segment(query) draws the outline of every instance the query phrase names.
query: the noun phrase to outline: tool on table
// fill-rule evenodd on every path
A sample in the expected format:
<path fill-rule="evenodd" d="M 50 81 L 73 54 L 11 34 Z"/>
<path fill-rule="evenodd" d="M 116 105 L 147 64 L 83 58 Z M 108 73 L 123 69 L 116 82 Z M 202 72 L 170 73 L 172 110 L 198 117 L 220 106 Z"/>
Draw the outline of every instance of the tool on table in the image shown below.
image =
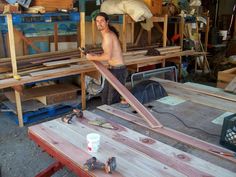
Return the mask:
<path fill-rule="evenodd" d="M 84 165 L 84 169 L 88 171 L 91 171 L 97 169 L 105 170 L 106 173 L 112 173 L 116 168 L 116 158 L 114 157 L 110 157 L 107 161 L 106 163 L 101 163 L 103 162 L 98 161 L 96 157 L 91 157 L 93 158 L 88 159 Z"/>
<path fill-rule="evenodd" d="M 224 152 L 213 150 L 209 150 L 212 152 L 225 156 L 232 157 L 236 158 L 236 153 Z"/>
<path fill-rule="evenodd" d="M 101 127 L 103 128 L 114 129 L 114 128 L 110 123 L 105 121 L 106 120 L 90 120 L 92 121 L 88 121 L 88 124 Z"/>
<path fill-rule="evenodd" d="M 77 109 L 73 109 L 72 113 L 69 114 L 64 117 L 61 118 L 62 121 L 66 123 L 71 124 L 72 123 L 72 119 L 75 118 L 83 118 L 83 112 L 81 110 Z"/>

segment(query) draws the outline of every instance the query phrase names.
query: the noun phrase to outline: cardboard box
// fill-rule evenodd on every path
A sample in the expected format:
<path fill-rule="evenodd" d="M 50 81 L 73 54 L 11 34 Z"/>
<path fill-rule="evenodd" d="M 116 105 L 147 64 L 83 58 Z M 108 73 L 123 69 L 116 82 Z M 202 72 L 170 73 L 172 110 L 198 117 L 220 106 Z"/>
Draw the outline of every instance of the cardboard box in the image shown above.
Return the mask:
<path fill-rule="evenodd" d="M 144 1 L 147 5 L 151 11 L 153 15 L 161 15 L 162 13 L 162 0 L 144 0 Z"/>
<path fill-rule="evenodd" d="M 73 8 L 73 0 L 65 0 L 61 1 L 55 0 L 36 0 L 32 1 L 32 2 L 30 6 L 32 7 L 33 6 L 41 6 L 45 7 L 46 12 L 54 12 L 58 10 L 59 9 L 65 9 L 69 10 Z"/>

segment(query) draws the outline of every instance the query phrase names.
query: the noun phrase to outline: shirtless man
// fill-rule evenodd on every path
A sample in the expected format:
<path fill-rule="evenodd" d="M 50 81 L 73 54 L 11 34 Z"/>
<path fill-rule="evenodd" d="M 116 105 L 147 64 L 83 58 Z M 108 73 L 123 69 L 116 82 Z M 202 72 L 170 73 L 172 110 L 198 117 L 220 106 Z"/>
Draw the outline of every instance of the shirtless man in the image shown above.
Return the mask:
<path fill-rule="evenodd" d="M 109 69 L 114 76 L 124 85 L 126 80 L 127 70 L 123 60 L 122 52 L 120 44 L 119 39 L 118 40 L 119 35 L 118 31 L 113 27 L 109 25 L 109 19 L 107 14 L 102 12 L 101 12 L 96 16 L 95 20 L 97 27 L 97 29 L 101 32 L 102 36 L 102 43 L 103 53 L 101 54 L 92 54 L 90 53 L 86 55 L 87 60 L 103 61 L 107 61 L 109 65 Z M 118 92 L 109 84 L 107 80 L 106 79 L 102 95 L 102 100 L 103 104 L 109 104 L 109 105 L 120 101 L 120 96 Z"/>

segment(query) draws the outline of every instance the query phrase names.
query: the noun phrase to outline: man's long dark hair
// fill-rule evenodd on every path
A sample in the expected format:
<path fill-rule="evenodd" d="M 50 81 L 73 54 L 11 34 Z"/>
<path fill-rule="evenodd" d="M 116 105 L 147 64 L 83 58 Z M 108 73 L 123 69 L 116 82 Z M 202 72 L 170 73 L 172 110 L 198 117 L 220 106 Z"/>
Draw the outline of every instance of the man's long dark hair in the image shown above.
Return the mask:
<path fill-rule="evenodd" d="M 106 22 L 110 21 L 109 20 L 109 16 L 105 13 L 103 12 L 100 12 L 96 15 L 95 19 L 96 21 L 97 16 L 101 16 L 105 18 Z M 109 30 L 111 30 L 117 37 L 118 39 L 119 37 L 119 33 L 116 28 L 112 26 L 109 24 L 108 23 Z"/>

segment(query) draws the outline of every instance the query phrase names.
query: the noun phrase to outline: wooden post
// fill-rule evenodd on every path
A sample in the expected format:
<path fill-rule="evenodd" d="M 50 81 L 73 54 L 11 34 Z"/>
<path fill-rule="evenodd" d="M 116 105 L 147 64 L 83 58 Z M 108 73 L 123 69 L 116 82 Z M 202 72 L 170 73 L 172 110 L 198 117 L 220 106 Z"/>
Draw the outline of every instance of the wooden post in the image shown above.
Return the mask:
<path fill-rule="evenodd" d="M 131 42 L 133 46 L 134 44 L 134 30 L 135 24 L 132 20 L 131 25 Z"/>
<path fill-rule="evenodd" d="M 10 48 L 11 62 L 12 64 L 13 76 L 19 75 L 17 73 L 17 69 L 16 54 L 15 43 L 14 34 L 13 27 L 12 16 L 11 14 L 7 14 L 8 31 L 9 37 L 9 44 Z"/>
<path fill-rule="evenodd" d="M 234 28 L 233 32 L 234 30 L 233 35 L 233 39 L 235 39 L 236 37 L 236 17 L 234 20 Z"/>
<path fill-rule="evenodd" d="M 147 31 L 148 37 L 148 45 L 151 45 L 151 39 L 152 33 L 151 35 L 151 30 L 149 31 Z"/>
<path fill-rule="evenodd" d="M 15 92 L 16 105 L 18 118 L 19 126 L 22 127 L 24 126 L 23 118 L 22 107 L 21 102 L 21 98 L 20 94 L 16 89 Z"/>
<path fill-rule="evenodd" d="M 80 47 L 86 48 L 85 47 L 85 6 L 86 0 L 80 0 L 79 3 L 80 19 Z M 82 52 L 81 55 L 82 57 Z"/>
<path fill-rule="evenodd" d="M 126 52 L 127 51 L 126 38 L 127 37 L 126 32 L 126 24 L 127 26 L 126 20 L 126 16 L 124 13 L 123 17 L 123 21 L 122 32 L 123 30 L 122 37 L 122 42 L 123 52 Z"/>
<path fill-rule="evenodd" d="M 85 12 L 80 12 L 80 38 L 81 36 L 80 41 L 81 39 L 80 44 L 81 49 L 82 47 L 85 48 Z"/>
<path fill-rule="evenodd" d="M 177 26 L 178 26 L 176 22 L 174 25 L 174 34 L 177 34 L 178 32 Z"/>
<path fill-rule="evenodd" d="M 77 48 L 80 47 L 80 37 L 81 39 L 80 34 L 80 23 L 77 23 Z"/>
<path fill-rule="evenodd" d="M 163 47 L 166 47 L 167 43 L 167 34 L 168 20 L 168 16 L 169 15 L 165 14 L 164 19 L 164 24 L 163 37 Z"/>
<path fill-rule="evenodd" d="M 12 16 L 11 14 L 7 14 L 8 31 L 9 37 L 10 52 L 11 58 L 12 67 L 13 73 L 13 77 L 18 77 L 17 69 L 16 52 L 15 45 L 14 34 L 13 27 Z M 16 105 L 18 118 L 20 128 L 24 126 L 23 121 L 22 109 L 21 102 L 20 94 L 19 92 L 15 90 Z"/>
<path fill-rule="evenodd" d="M 180 23 L 179 27 L 180 39 L 180 45 L 183 50 L 183 44 L 184 30 L 184 17 L 180 17 Z"/>
<path fill-rule="evenodd" d="M 144 30 L 142 27 L 141 27 L 137 37 L 134 45 L 137 46 L 139 42 L 141 37 Z"/>
<path fill-rule="evenodd" d="M 86 108 L 86 95 L 85 80 L 85 73 L 81 73 L 80 78 L 81 76 L 80 80 L 81 78 L 81 98 L 82 106 L 82 110 L 85 110 Z"/>
<path fill-rule="evenodd" d="M 58 51 L 58 23 L 54 23 L 54 41 L 55 51 Z"/>
<path fill-rule="evenodd" d="M 205 43 L 204 48 L 205 46 L 205 52 L 207 52 L 208 39 L 209 35 L 209 30 L 210 26 L 209 28 L 210 24 L 209 25 L 210 21 L 210 17 L 207 17 L 207 21 L 205 33 Z"/>
<path fill-rule="evenodd" d="M 96 20 L 92 19 L 92 43 L 95 48 L 96 46 L 96 30 L 95 21 Z"/>

